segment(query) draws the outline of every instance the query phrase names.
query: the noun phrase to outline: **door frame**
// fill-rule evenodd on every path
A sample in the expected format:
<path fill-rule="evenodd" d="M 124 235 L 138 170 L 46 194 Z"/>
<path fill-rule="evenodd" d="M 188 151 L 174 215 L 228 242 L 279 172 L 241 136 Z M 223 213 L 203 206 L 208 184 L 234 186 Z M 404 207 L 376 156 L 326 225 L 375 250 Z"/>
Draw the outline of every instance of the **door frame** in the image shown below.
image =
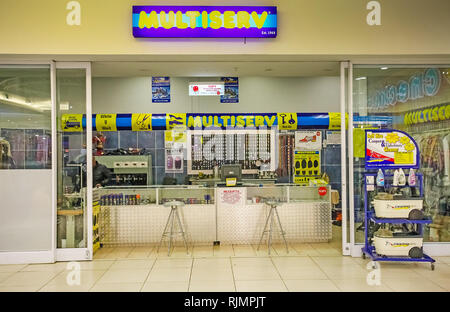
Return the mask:
<path fill-rule="evenodd" d="M 56 62 L 54 68 L 54 77 L 55 81 L 54 96 L 55 100 L 54 112 L 55 116 L 53 120 L 55 124 L 54 129 L 55 139 L 57 136 L 57 129 L 56 118 L 58 118 L 57 114 L 56 87 L 56 81 L 57 69 L 85 69 L 86 79 L 86 115 L 86 164 L 87 168 L 86 187 L 86 199 L 85 214 L 87 214 L 85 227 L 86 235 L 86 247 L 82 248 L 56 248 L 56 224 L 57 220 L 55 215 L 55 261 L 74 261 L 93 260 L 93 234 L 92 230 L 93 226 L 92 221 L 93 216 L 92 214 L 93 208 L 92 196 L 93 192 L 92 177 L 92 157 L 90 157 L 92 149 L 92 135 L 92 90 L 91 85 L 92 81 L 91 74 L 91 62 Z M 54 157 L 55 162 L 54 183 L 53 187 L 55 206 L 55 211 L 56 213 L 57 190 L 57 165 L 56 161 L 57 157 Z M 56 140 L 52 140 L 55 145 L 55 151 L 57 151 Z"/>

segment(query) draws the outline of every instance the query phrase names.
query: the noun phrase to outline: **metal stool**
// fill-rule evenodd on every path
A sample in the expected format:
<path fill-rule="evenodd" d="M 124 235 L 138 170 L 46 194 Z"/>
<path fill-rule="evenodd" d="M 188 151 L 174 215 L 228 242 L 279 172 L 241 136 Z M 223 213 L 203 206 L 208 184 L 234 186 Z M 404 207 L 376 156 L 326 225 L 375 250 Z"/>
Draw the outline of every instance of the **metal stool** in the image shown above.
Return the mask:
<path fill-rule="evenodd" d="M 265 233 L 269 233 L 268 244 L 268 253 L 272 252 L 270 251 L 272 243 L 273 224 L 274 222 L 274 215 L 276 215 L 280 228 L 280 232 L 283 238 L 285 245 L 287 253 L 289 252 L 284 230 L 283 230 L 281 222 L 278 214 L 277 207 L 277 206 L 282 204 L 281 202 L 273 201 L 268 201 L 265 203 L 271 207 L 261 236 L 257 249 L 258 251 Z M 269 222 L 270 219 L 270 225 L 269 229 L 267 229 Z"/>
<path fill-rule="evenodd" d="M 158 253 L 164 238 L 164 237 L 169 236 L 168 255 L 170 255 L 172 244 L 173 235 L 177 235 L 181 234 L 183 238 L 184 244 L 188 254 L 188 248 L 183 227 L 179 215 L 178 211 L 178 207 L 184 206 L 184 203 L 179 201 L 171 201 L 164 203 L 164 207 L 172 207 L 165 227 L 162 235 L 160 243 L 157 250 Z M 176 217 L 180 231 L 178 232 L 174 232 L 174 220 Z M 170 224 L 170 229 L 168 228 Z"/>

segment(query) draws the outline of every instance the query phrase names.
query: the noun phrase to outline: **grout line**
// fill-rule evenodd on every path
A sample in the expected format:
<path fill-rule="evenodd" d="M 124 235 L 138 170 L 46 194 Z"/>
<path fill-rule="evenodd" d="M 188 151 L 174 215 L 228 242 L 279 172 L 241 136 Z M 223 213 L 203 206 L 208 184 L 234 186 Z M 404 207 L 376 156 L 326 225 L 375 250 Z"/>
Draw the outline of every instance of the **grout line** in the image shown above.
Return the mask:
<path fill-rule="evenodd" d="M 235 279 L 234 272 L 233 268 L 232 259 L 233 258 L 229 257 L 228 258 L 230 262 L 231 269 L 233 281 L 234 286 L 235 290 L 236 293 L 237 291 L 236 281 Z"/>
<path fill-rule="evenodd" d="M 273 266 L 277 272 L 280 277 L 280 278 L 286 289 L 286 292 L 290 292 L 290 291 L 285 282 L 278 269 L 273 261 L 272 257 L 269 257 L 270 261 L 271 261 Z"/>
<path fill-rule="evenodd" d="M 188 284 L 188 291 L 187 289 L 188 293 L 191 287 L 191 283 L 192 275 L 194 260 L 195 259 L 191 258 L 191 267 L 189 279 Z"/>
<path fill-rule="evenodd" d="M 151 273 L 154 267 L 157 260 L 158 259 L 154 259 L 153 263 L 148 273 L 146 278 L 143 283 L 139 291 L 140 292 L 141 292 L 149 277 L 149 276 Z"/>

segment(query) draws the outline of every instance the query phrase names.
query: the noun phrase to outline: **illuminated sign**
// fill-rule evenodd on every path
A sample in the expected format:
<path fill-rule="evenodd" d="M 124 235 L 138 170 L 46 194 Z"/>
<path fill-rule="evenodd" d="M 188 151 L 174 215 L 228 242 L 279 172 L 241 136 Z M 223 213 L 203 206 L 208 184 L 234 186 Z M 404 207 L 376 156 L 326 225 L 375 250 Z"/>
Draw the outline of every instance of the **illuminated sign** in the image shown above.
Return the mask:
<path fill-rule="evenodd" d="M 277 34 L 277 8 L 273 6 L 266 7 L 252 6 L 133 6 L 132 12 L 133 36 L 137 38 L 166 38 L 171 37 L 190 38 L 275 38 Z"/>
<path fill-rule="evenodd" d="M 373 96 L 369 98 L 369 106 L 374 109 L 382 109 L 391 105 L 392 106 L 399 102 L 403 103 L 409 100 L 414 100 L 422 98 L 425 96 L 433 96 L 437 94 L 441 85 L 441 77 L 439 69 L 435 68 L 430 68 L 421 73 L 416 74 L 410 77 L 408 81 L 402 80 L 395 85 L 388 85 L 382 89 L 375 92 Z"/>
<path fill-rule="evenodd" d="M 450 118 L 450 104 L 444 104 L 440 105 L 433 106 L 425 109 L 416 110 L 411 112 L 406 113 L 404 117 L 404 124 L 408 126 L 422 123 L 442 121 L 449 120 Z"/>

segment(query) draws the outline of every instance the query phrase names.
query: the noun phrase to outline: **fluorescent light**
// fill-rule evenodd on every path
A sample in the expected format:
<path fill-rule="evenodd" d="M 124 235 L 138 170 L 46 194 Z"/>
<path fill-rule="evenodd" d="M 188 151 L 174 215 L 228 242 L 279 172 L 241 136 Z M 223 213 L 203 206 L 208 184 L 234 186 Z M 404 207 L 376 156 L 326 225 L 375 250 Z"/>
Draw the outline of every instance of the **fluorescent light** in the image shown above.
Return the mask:
<path fill-rule="evenodd" d="M 389 68 L 387 67 L 382 67 L 379 69 L 383 70 L 387 70 Z"/>
<path fill-rule="evenodd" d="M 359 77 L 354 80 L 366 80 L 367 77 Z"/>

